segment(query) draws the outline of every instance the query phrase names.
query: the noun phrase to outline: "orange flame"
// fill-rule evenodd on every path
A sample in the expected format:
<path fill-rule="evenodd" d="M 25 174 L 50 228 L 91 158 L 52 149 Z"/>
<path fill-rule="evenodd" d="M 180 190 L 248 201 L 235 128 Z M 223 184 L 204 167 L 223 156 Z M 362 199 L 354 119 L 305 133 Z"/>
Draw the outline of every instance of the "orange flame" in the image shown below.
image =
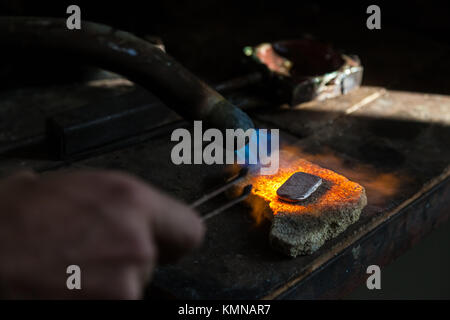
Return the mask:
<path fill-rule="evenodd" d="M 317 214 L 330 207 L 335 207 L 339 205 L 346 205 L 360 201 L 361 194 L 366 192 L 368 199 L 372 204 L 381 205 L 386 197 L 398 192 L 400 188 L 400 180 L 408 181 L 397 174 L 378 172 L 370 165 L 345 165 L 342 159 L 329 150 L 322 154 L 314 155 L 302 152 L 301 148 L 293 146 L 284 146 L 280 153 L 280 170 L 274 175 L 260 175 L 250 177 L 248 182 L 253 185 L 252 194 L 247 201 L 252 206 L 252 214 L 257 224 L 268 217 L 269 213 L 275 215 L 279 213 L 307 214 Z M 279 199 L 276 193 L 277 189 L 293 174 L 298 171 L 317 175 L 327 182 L 330 187 L 313 201 L 294 203 L 285 202 Z M 362 186 L 333 171 L 314 164 L 308 161 L 313 161 L 331 168 L 362 184 Z"/>
<path fill-rule="evenodd" d="M 277 174 L 270 176 L 258 176 L 252 179 L 253 188 L 252 193 L 257 196 L 261 197 L 267 201 L 274 214 L 281 212 L 301 214 L 302 212 L 317 213 L 323 208 L 329 206 L 335 206 L 340 203 L 347 202 L 357 202 L 364 190 L 363 187 L 330 170 L 322 168 L 300 158 L 298 161 L 288 168 L 280 168 Z M 331 185 L 329 189 L 315 202 L 304 205 L 301 202 L 297 204 L 293 204 L 285 202 L 279 200 L 276 191 L 294 172 L 303 172 L 315 175 L 320 177 Z"/>

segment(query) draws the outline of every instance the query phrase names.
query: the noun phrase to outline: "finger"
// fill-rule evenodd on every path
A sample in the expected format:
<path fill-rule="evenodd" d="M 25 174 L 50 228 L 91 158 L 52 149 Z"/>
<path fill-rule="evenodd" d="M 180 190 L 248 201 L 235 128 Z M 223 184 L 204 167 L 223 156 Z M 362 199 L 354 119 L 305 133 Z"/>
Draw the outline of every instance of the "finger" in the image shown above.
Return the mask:
<path fill-rule="evenodd" d="M 162 193 L 149 185 L 139 178 L 118 172 L 109 172 L 109 178 L 119 180 L 121 187 L 116 189 L 122 191 L 114 193 L 123 193 L 124 189 L 132 190 L 133 199 L 140 203 L 142 210 L 147 217 L 151 228 L 150 233 L 154 235 L 154 239 L 158 247 L 158 260 L 163 263 L 173 261 L 199 245 L 203 239 L 205 227 L 201 218 L 191 209 L 185 205 L 169 196 Z"/>
<path fill-rule="evenodd" d="M 149 237 L 152 236 L 158 247 L 158 258 L 159 262 L 166 262 L 175 260 L 183 254 L 199 245 L 203 237 L 204 231 L 204 227 L 202 221 L 195 212 L 183 204 L 168 196 L 158 191 L 140 179 L 124 173 L 112 171 L 84 171 L 84 174 L 77 173 L 72 180 L 72 187 L 78 185 L 75 180 L 80 179 L 85 182 L 86 179 L 92 182 L 86 187 L 96 191 L 88 194 L 98 194 L 99 191 L 104 190 L 109 195 L 112 204 L 116 199 L 121 199 L 133 206 L 139 206 L 149 223 L 151 230 L 149 230 Z M 111 199 L 112 194 L 115 199 Z"/>
<path fill-rule="evenodd" d="M 38 176 L 34 171 L 30 170 L 21 170 L 17 172 L 12 174 L 11 175 L 6 177 L 7 180 L 14 181 L 26 181 L 35 180 Z"/>
<path fill-rule="evenodd" d="M 30 170 L 23 170 L 6 177 L 3 181 L 2 179 L 2 185 L 8 186 L 8 190 L 13 190 L 16 188 L 23 187 L 30 184 L 38 179 L 38 175 L 32 171 Z M 0 187 L 1 189 L 1 184 Z"/>
<path fill-rule="evenodd" d="M 205 231 L 204 223 L 197 213 L 185 205 L 170 197 L 154 190 L 152 205 L 154 209 L 151 215 L 151 220 L 153 232 L 159 248 L 159 262 L 164 263 L 170 262 L 177 259 L 187 252 L 199 246 L 203 238 Z"/>

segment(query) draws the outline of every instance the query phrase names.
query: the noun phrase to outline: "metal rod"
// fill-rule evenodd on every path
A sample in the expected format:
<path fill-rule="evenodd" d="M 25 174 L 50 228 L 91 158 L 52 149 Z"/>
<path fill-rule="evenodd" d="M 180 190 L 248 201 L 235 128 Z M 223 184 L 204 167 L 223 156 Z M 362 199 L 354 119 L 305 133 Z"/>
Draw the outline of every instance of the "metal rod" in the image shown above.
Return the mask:
<path fill-rule="evenodd" d="M 253 72 L 240 77 L 235 78 L 218 84 L 214 87 L 218 92 L 223 93 L 241 89 L 261 82 L 264 78 L 264 75 L 260 72 Z"/>
<path fill-rule="evenodd" d="M 247 185 L 243 190 L 240 196 L 231 200 L 232 201 L 228 202 L 220 207 L 213 210 L 203 215 L 203 219 L 205 220 L 213 217 L 227 209 L 242 201 L 246 199 L 250 193 L 252 189 L 252 185 Z"/>
<path fill-rule="evenodd" d="M 219 187 L 213 191 L 209 193 L 206 194 L 191 204 L 191 208 L 195 208 L 199 206 L 214 197 L 224 192 L 237 183 L 244 179 L 248 172 L 248 168 L 242 168 L 236 177 L 231 179 L 225 184 Z"/>

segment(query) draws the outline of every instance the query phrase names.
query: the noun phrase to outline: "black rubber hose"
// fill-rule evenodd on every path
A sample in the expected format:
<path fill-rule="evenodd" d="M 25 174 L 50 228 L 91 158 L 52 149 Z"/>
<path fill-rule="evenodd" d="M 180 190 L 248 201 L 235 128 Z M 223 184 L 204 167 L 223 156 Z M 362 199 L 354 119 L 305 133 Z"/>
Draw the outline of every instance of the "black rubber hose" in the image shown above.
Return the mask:
<path fill-rule="evenodd" d="M 254 127 L 251 119 L 241 110 L 227 101 L 224 97 L 199 79 L 168 55 L 152 44 L 129 33 L 101 24 L 83 21 L 80 30 L 70 30 L 66 28 L 66 19 L 34 17 L 0 17 L 0 34 L 1 44 L 5 50 L 25 50 L 31 54 L 37 50 L 54 51 L 58 54 L 63 54 L 120 74 L 137 83 L 155 94 L 166 104 L 186 119 L 204 121 L 207 127 L 223 130 L 241 128 L 245 130 Z"/>

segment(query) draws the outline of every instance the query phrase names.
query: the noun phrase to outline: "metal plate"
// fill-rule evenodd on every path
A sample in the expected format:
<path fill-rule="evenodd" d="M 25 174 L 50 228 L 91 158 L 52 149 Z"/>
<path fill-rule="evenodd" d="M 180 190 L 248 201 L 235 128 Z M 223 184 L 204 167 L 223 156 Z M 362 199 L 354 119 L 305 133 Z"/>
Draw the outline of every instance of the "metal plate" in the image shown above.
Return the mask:
<path fill-rule="evenodd" d="M 277 195 L 283 200 L 291 202 L 296 202 L 307 199 L 313 192 L 317 190 L 322 183 L 322 179 L 320 177 L 310 174 L 302 172 L 297 172 L 290 176 L 286 181 L 277 191 Z"/>

